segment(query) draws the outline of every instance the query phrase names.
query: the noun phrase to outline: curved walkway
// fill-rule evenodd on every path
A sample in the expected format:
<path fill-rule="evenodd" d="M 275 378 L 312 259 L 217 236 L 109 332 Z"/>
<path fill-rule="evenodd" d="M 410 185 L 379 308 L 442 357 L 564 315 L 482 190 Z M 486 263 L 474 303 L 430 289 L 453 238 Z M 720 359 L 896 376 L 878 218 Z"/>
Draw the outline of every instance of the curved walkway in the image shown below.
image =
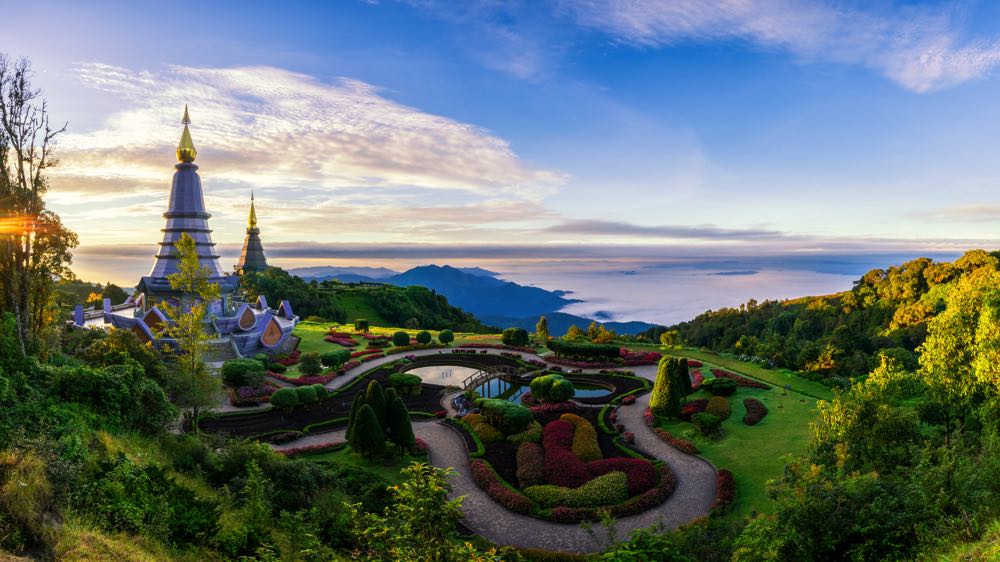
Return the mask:
<path fill-rule="evenodd" d="M 465 441 L 459 434 L 442 423 L 429 421 L 414 424 L 414 433 L 430 445 L 430 462 L 437 467 L 453 467 L 457 474 L 450 480 L 453 487 L 451 497 L 463 496 L 464 523 L 472 530 L 496 544 L 580 553 L 600 551 L 605 547 L 605 529 L 595 528 L 592 536 L 578 525 L 553 523 L 514 513 L 500 506 L 475 484 L 471 477 Z M 677 489 L 666 502 L 658 507 L 637 515 L 619 518 L 616 524 L 619 539 L 623 539 L 634 530 L 660 524 L 667 528 L 674 528 L 708 514 L 715 495 L 716 473 L 711 464 L 699 457 L 683 454 L 659 439 L 643 420 L 642 415 L 648 403 L 648 393 L 631 405 L 619 408 L 619 421 L 635 434 L 636 446 L 668 463 L 678 479 Z M 344 430 L 307 436 L 292 443 L 272 446 L 277 450 L 344 441 Z"/>

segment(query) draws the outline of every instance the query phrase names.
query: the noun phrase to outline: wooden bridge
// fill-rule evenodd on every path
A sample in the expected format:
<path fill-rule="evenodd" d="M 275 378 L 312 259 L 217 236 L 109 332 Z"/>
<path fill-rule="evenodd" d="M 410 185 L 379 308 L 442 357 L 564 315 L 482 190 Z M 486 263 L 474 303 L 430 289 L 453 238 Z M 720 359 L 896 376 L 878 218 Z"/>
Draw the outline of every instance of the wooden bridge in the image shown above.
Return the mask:
<path fill-rule="evenodd" d="M 509 390 L 514 385 L 520 385 L 520 379 L 515 368 L 503 366 L 497 366 L 477 371 L 462 381 L 462 389 L 467 390 L 483 387 L 482 396 L 485 398 L 492 398 L 495 390 L 497 396 L 501 396 Z M 493 380 L 498 380 L 499 384 L 495 386 L 488 383 Z"/>

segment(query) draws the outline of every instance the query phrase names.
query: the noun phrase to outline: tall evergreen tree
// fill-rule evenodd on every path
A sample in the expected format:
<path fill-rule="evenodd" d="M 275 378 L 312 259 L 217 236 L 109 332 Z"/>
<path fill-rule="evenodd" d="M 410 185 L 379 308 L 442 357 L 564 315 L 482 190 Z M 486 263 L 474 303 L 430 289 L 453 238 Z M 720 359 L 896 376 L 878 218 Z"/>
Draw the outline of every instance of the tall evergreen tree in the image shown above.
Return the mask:
<path fill-rule="evenodd" d="M 679 413 L 680 407 L 679 393 L 677 387 L 678 385 L 673 375 L 676 370 L 676 363 L 671 356 L 665 356 L 659 362 L 658 371 L 649 404 L 653 414 L 663 417 L 675 416 Z"/>
<path fill-rule="evenodd" d="M 370 404 L 364 404 L 359 410 L 356 416 L 356 426 L 353 435 L 352 449 L 361 454 L 370 457 L 385 455 L 385 434 L 378 420 L 375 412 Z"/>
<path fill-rule="evenodd" d="M 536 335 L 540 341 L 541 345 L 545 345 L 549 338 L 548 320 L 543 314 L 539 319 L 536 325 Z"/>
<path fill-rule="evenodd" d="M 688 361 L 686 357 L 678 357 L 676 360 L 675 374 L 678 381 L 682 397 L 685 397 L 693 392 L 693 389 L 690 375 Z"/>
<path fill-rule="evenodd" d="M 393 399 L 388 408 L 390 439 L 398 448 L 401 453 L 405 449 L 411 449 L 415 443 L 415 438 L 409 413 L 405 405 L 399 397 Z"/>
<path fill-rule="evenodd" d="M 383 390 L 381 386 L 377 381 L 373 380 L 368 384 L 366 395 L 366 403 L 372 408 L 381 427 L 386 428 L 388 424 L 387 407 Z"/>
<path fill-rule="evenodd" d="M 397 398 L 397 392 L 395 388 L 389 387 L 384 390 L 384 400 L 387 406 L 387 410 L 391 406 L 394 399 Z"/>
<path fill-rule="evenodd" d="M 357 413 L 362 406 L 366 404 L 366 397 L 364 392 L 357 392 L 354 397 L 348 417 L 348 424 L 345 436 L 349 444 L 352 443 L 352 436 L 356 420 Z"/>

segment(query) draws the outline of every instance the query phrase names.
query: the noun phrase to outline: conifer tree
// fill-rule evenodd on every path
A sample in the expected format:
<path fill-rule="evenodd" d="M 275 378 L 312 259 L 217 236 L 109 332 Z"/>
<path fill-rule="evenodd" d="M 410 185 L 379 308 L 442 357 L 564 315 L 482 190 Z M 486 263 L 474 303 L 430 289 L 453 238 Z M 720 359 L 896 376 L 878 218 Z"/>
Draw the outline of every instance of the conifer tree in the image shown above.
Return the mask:
<path fill-rule="evenodd" d="M 687 358 L 681 357 L 676 359 L 676 370 L 675 368 L 676 377 L 680 385 L 681 396 L 685 397 L 693 392 L 693 390 Z"/>
<path fill-rule="evenodd" d="M 387 407 L 383 390 L 381 386 L 378 382 L 373 380 L 368 384 L 366 395 L 366 403 L 372 408 L 381 427 L 386 429 L 387 425 Z"/>
<path fill-rule="evenodd" d="M 356 416 L 356 426 L 352 435 L 353 439 L 351 446 L 355 451 L 370 458 L 385 454 L 385 435 L 374 411 L 370 404 L 364 404 L 359 410 Z"/>
<path fill-rule="evenodd" d="M 384 400 L 387 406 L 387 412 L 393 401 L 397 396 L 397 392 L 395 388 L 389 387 L 384 390 Z"/>
<path fill-rule="evenodd" d="M 392 442 L 397 445 L 400 453 L 405 449 L 411 449 L 415 443 L 415 438 L 409 413 L 405 405 L 399 397 L 393 399 L 388 408 L 390 434 L 389 437 Z"/>
<path fill-rule="evenodd" d="M 364 392 L 357 392 L 354 397 L 348 417 L 348 424 L 345 436 L 348 442 L 352 444 L 352 436 L 356 420 L 357 413 L 362 406 L 366 404 L 366 397 Z"/>
<path fill-rule="evenodd" d="M 649 404 L 650 409 L 654 415 L 664 417 L 675 416 L 679 411 L 680 402 L 677 382 L 673 376 L 676 369 L 676 364 L 672 357 L 666 356 L 660 360 L 657 374 Z"/>

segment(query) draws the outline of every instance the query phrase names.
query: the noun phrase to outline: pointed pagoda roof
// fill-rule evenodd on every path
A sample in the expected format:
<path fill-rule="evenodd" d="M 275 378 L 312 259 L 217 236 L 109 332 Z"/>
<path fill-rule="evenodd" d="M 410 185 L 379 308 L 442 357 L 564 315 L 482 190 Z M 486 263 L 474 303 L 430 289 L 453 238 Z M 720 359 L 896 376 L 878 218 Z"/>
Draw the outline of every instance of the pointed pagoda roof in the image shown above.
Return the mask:
<path fill-rule="evenodd" d="M 264 271 L 268 267 L 259 234 L 261 232 L 257 226 L 257 219 L 254 202 L 254 196 L 251 192 L 251 201 L 245 240 L 240 258 L 234 269 L 236 273 L 241 275 L 248 272 Z"/>

